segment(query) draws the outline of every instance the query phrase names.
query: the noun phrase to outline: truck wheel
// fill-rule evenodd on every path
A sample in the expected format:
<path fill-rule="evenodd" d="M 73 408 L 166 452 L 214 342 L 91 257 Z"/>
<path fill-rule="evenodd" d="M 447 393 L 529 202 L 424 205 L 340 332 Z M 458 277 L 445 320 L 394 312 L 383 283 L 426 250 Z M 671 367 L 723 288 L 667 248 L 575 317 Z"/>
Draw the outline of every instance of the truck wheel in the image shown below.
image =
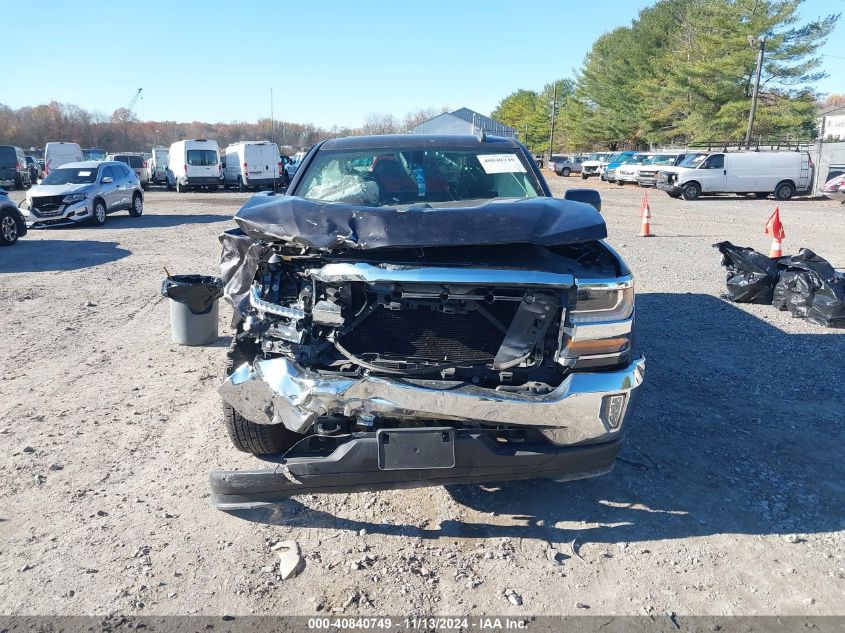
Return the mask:
<path fill-rule="evenodd" d="M 791 199 L 795 193 L 795 187 L 789 182 L 781 182 L 776 188 L 774 194 L 776 199 L 783 201 Z"/>
<path fill-rule="evenodd" d="M 269 455 L 283 453 L 293 446 L 302 436 L 292 432 L 280 424 L 275 425 L 257 424 L 248 420 L 226 403 L 223 403 L 223 409 L 224 423 L 232 443 L 238 450 L 257 455 Z"/>
<path fill-rule="evenodd" d="M 682 195 L 685 200 L 695 200 L 699 198 L 701 194 L 701 188 L 698 183 L 692 182 L 684 185 L 682 189 Z"/>
<path fill-rule="evenodd" d="M 561 175 L 564 177 L 569 177 L 571 173 L 571 169 L 567 167 L 566 167 L 562 169 Z"/>
<path fill-rule="evenodd" d="M 242 192 L 246 192 L 246 188 L 244 185 L 242 178 L 238 175 L 237 183 L 238 191 L 244 193 Z"/>
<path fill-rule="evenodd" d="M 681 197 L 681 193 L 669 192 L 667 192 L 667 195 L 672 198 L 674 199 L 678 199 Z"/>
<path fill-rule="evenodd" d="M 13 245 L 17 242 L 19 235 L 19 229 L 16 217 L 14 216 L 14 212 L 9 209 L 0 211 L 0 246 L 9 246 Z"/>
<path fill-rule="evenodd" d="M 129 215 L 133 217 L 140 217 L 143 212 L 143 200 L 140 194 L 137 193 L 133 196 L 132 205 L 129 210 Z"/>
<path fill-rule="evenodd" d="M 90 221 L 93 226 L 102 226 L 105 222 L 107 213 L 105 204 L 103 200 L 98 198 L 93 201 L 92 217 L 91 217 Z"/>
<path fill-rule="evenodd" d="M 583 172 L 581 176 L 584 180 L 588 179 L 588 175 L 584 173 Z"/>

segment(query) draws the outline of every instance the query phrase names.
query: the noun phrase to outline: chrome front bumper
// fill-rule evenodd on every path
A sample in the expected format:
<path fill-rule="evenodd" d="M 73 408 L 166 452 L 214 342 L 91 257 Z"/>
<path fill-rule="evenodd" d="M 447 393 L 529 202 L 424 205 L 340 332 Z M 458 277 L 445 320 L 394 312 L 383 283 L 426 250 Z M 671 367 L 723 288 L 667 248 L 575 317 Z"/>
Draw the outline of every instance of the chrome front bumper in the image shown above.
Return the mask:
<path fill-rule="evenodd" d="M 23 217 L 28 228 L 37 228 L 41 225 L 65 226 L 89 220 L 92 216 L 91 206 L 92 200 L 86 199 L 79 202 L 66 205 L 57 213 L 50 215 L 42 215 L 37 213 L 30 208 L 18 207 Z"/>
<path fill-rule="evenodd" d="M 303 368 L 284 356 L 239 366 L 218 389 L 222 398 L 249 420 L 263 424 L 281 424 L 295 432 L 305 432 L 320 416 L 337 415 L 356 418 L 378 416 L 402 419 L 447 420 L 477 424 L 535 427 L 557 445 L 608 441 L 619 434 L 633 411 L 640 386 L 644 377 L 645 359 L 641 358 L 616 371 L 598 372 L 573 372 L 552 392 L 540 395 L 499 391 L 451 382 L 396 380 L 368 375 L 351 377 L 328 373 L 319 373 Z"/>

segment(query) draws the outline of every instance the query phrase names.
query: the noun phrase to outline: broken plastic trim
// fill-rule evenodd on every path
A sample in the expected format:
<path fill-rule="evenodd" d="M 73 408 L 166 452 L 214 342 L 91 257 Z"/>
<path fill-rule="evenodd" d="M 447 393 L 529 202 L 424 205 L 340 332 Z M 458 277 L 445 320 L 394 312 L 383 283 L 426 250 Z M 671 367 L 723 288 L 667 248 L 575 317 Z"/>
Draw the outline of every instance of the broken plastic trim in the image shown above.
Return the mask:
<path fill-rule="evenodd" d="M 287 318 L 298 320 L 305 317 L 305 312 L 301 309 L 284 306 L 263 300 L 260 296 L 260 290 L 258 286 L 253 285 L 250 290 L 250 304 L 259 311 Z"/>

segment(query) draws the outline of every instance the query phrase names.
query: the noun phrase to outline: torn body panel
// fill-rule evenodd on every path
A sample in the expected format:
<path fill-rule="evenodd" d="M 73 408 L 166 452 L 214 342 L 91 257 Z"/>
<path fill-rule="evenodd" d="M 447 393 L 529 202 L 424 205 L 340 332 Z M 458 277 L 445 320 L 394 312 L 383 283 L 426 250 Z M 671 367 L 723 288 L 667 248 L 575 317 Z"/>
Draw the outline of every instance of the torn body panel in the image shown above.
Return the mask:
<path fill-rule="evenodd" d="M 631 409 L 644 375 L 645 360 L 640 359 L 616 371 L 572 373 L 551 392 L 540 394 L 489 389 L 451 381 L 395 379 L 370 375 L 349 376 L 309 371 L 286 358 L 281 357 L 242 365 L 229 376 L 219 390 L 223 398 L 251 420 L 267 424 L 283 424 L 292 431 L 303 434 L 321 417 L 336 415 L 355 418 L 378 416 L 398 420 L 450 420 L 475 426 L 526 426 L 550 431 L 547 436 L 558 444 L 570 444 L 608 440 L 622 429 L 627 410 Z M 603 400 L 617 394 L 622 400 L 617 418 L 608 419 Z"/>

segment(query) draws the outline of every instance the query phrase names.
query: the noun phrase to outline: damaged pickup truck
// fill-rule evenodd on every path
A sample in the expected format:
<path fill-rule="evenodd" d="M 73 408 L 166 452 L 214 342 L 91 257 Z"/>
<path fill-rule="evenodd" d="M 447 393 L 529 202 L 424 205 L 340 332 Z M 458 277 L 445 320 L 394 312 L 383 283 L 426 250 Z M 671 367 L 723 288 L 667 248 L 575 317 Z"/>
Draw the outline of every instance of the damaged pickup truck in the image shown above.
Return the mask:
<path fill-rule="evenodd" d="M 554 198 L 526 148 L 514 140 L 492 137 L 399 135 L 334 139 L 315 146 L 303 160 L 285 195 L 254 195 L 234 217 L 238 227 L 221 235 L 225 294 L 233 306 L 236 331 L 228 356 L 228 377 L 220 388 L 227 431 L 237 449 L 270 457 L 270 469 L 211 472 L 211 486 L 216 507 L 234 509 L 279 502 L 292 495 L 538 478 L 569 480 L 599 475 L 611 471 L 644 374 L 644 358 L 633 358 L 634 292 L 632 274 L 605 241 L 606 226 L 599 212 L 589 204 Z"/>

